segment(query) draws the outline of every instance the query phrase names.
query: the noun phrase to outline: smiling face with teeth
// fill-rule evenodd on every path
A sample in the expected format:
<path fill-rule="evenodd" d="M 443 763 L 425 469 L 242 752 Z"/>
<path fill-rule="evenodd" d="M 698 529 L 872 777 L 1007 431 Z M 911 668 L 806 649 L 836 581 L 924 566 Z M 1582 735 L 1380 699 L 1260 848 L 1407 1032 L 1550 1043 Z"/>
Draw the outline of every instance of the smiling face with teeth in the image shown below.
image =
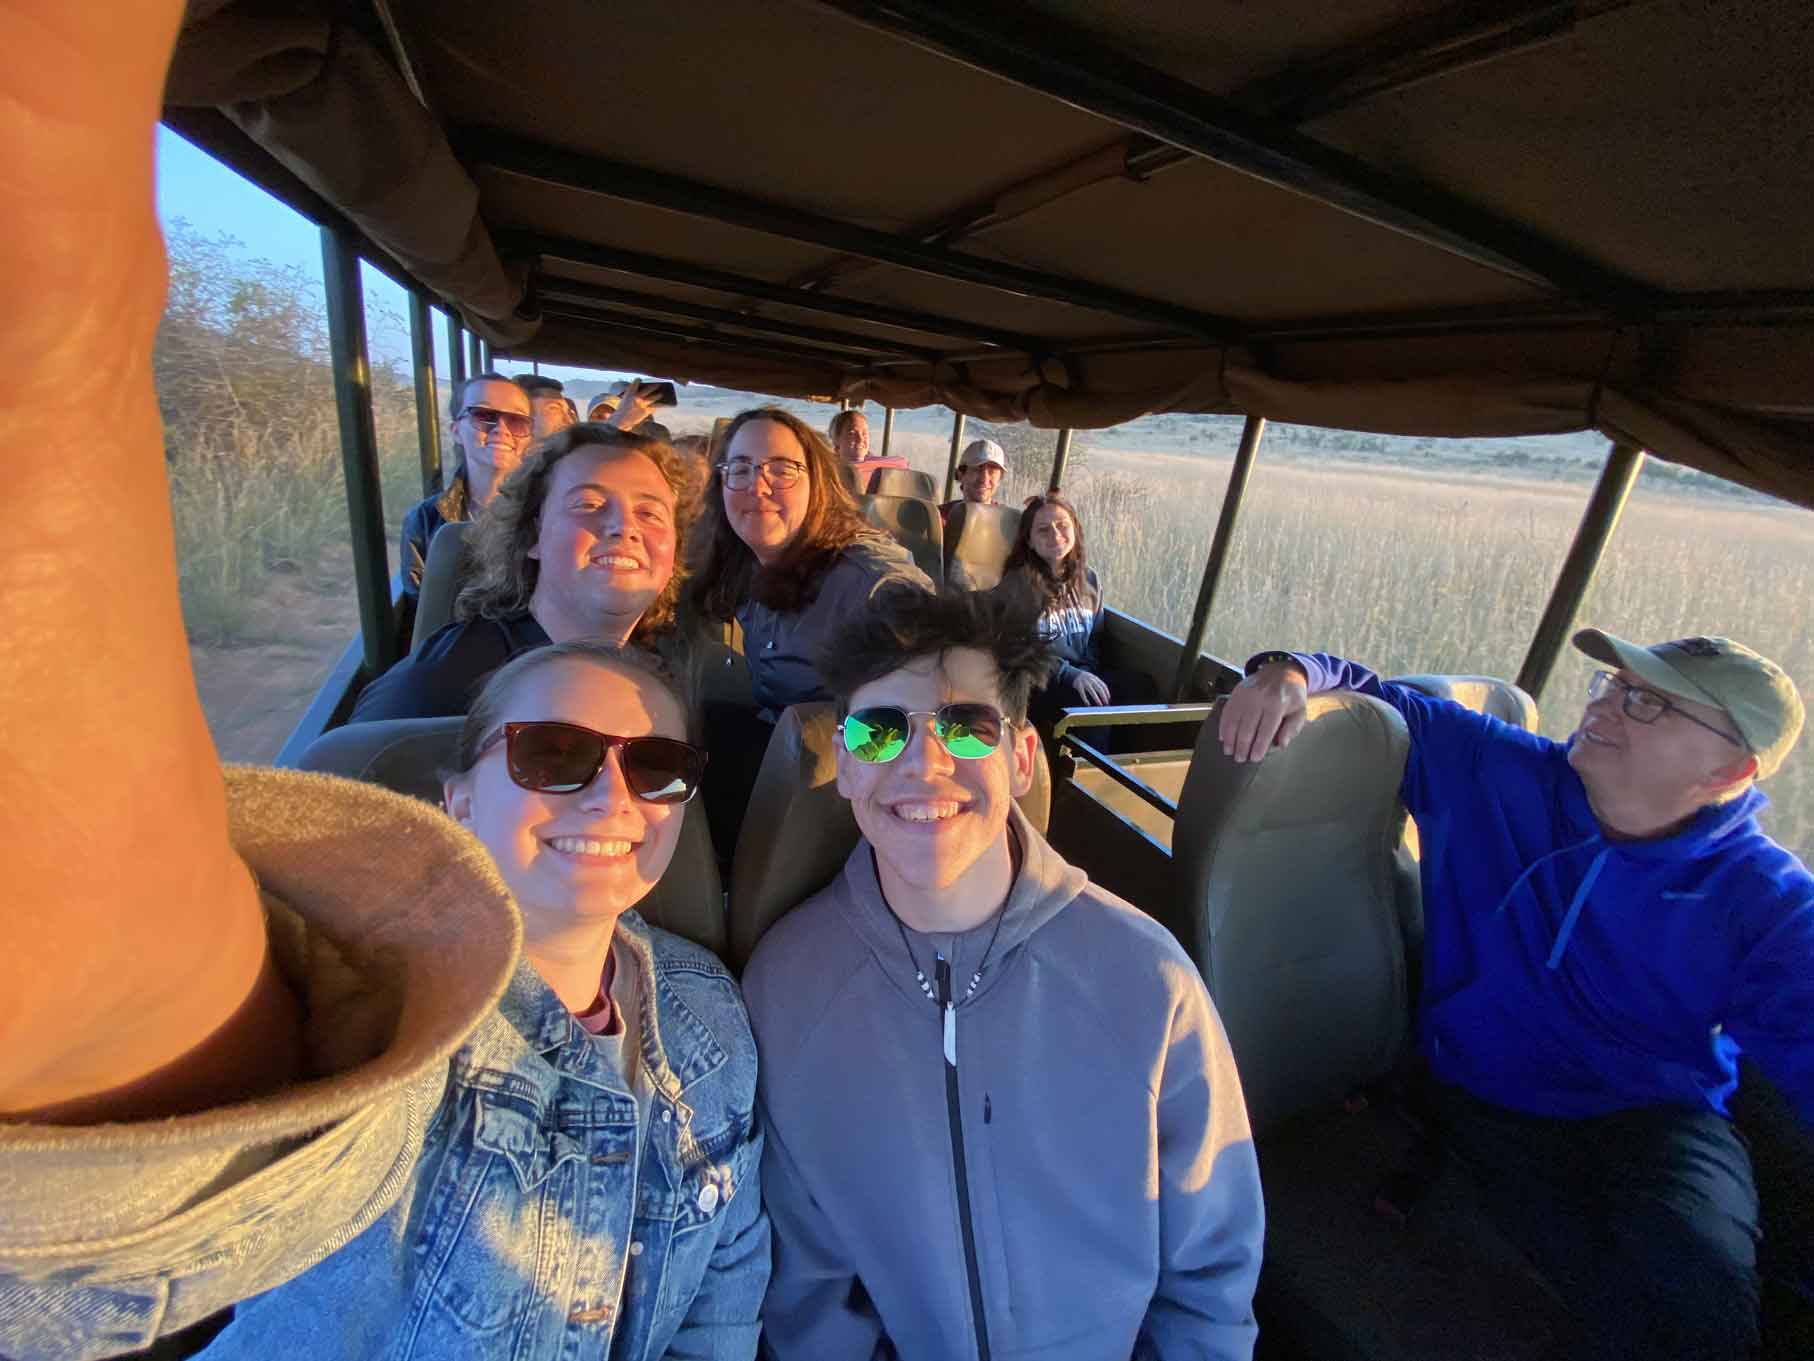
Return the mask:
<path fill-rule="evenodd" d="M 932 735 L 928 719 L 917 717 L 906 749 L 891 762 L 874 766 L 858 760 L 838 744 L 838 789 L 849 801 L 861 832 L 875 852 L 879 878 L 892 908 L 911 925 L 923 930 L 963 930 L 990 915 L 1004 898 L 1012 879 L 1006 829 L 1011 800 L 1027 792 L 1033 776 L 1037 735 L 1029 724 L 1009 725 L 997 752 L 978 760 L 955 758 Z M 924 713 L 951 702 L 977 702 L 1005 709 L 993 660 L 981 650 L 961 648 L 918 659 L 857 689 L 850 697 L 850 709 L 886 704 Z"/>
<path fill-rule="evenodd" d="M 472 770 L 447 782 L 447 810 L 483 841 L 522 910 L 528 946 L 584 925 L 608 926 L 649 892 L 667 867 L 679 835 L 684 807 L 646 803 L 633 797 L 623 779 L 620 752 L 611 751 L 597 777 L 584 790 L 571 794 L 538 793 L 519 787 L 509 775 L 502 742 L 478 759 Z M 497 708 L 496 721 L 566 721 L 621 736 L 658 735 L 686 739 L 686 725 L 679 704 L 667 690 L 632 671 L 594 658 L 568 657 L 532 669 L 513 686 Z"/>
<path fill-rule="evenodd" d="M 530 609 L 555 642 L 588 637 L 620 644 L 673 577 L 677 534 L 674 491 L 658 466 L 645 455 L 633 450 L 589 446 L 577 449 L 555 465 L 539 518 L 537 542 L 527 552 L 539 565 Z"/>

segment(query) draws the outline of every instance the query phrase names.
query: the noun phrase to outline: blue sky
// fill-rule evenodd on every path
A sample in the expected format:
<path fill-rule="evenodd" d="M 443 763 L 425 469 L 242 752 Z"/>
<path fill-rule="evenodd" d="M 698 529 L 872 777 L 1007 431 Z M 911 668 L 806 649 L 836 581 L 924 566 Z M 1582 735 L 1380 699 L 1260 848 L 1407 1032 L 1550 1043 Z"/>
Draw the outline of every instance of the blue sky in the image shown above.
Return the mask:
<path fill-rule="evenodd" d="M 183 218 L 206 237 L 229 236 L 238 240 L 236 255 L 297 267 L 319 282 L 322 276 L 320 230 L 304 217 L 161 125 L 157 135 L 157 202 L 160 222 Z M 375 361 L 410 362 L 406 296 L 391 280 L 367 267 L 363 271 L 367 308 L 368 341 Z M 621 376 L 600 371 L 550 366 L 543 371 L 561 379 Z M 437 372 L 444 378 L 448 368 L 443 326 L 436 320 Z M 386 315 L 395 319 L 395 324 L 385 324 Z"/>

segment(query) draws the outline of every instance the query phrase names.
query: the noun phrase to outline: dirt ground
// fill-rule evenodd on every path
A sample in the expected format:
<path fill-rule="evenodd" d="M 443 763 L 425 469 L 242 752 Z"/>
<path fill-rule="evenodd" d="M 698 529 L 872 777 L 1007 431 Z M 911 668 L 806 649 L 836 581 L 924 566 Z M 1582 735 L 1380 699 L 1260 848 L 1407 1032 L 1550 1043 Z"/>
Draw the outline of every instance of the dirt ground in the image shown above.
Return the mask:
<path fill-rule="evenodd" d="M 221 648 L 191 644 L 191 657 L 203 706 L 222 760 L 270 763 L 307 708 L 328 673 L 360 628 L 350 561 L 325 560 L 315 573 L 280 578 L 260 597 L 249 643 Z"/>

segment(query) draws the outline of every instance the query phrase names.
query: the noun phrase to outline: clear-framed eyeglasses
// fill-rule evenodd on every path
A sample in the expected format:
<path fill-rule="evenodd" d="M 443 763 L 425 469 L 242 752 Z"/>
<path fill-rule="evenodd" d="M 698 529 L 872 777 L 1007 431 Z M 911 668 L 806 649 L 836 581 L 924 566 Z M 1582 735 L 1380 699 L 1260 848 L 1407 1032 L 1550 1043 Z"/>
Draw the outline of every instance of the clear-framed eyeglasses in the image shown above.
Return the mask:
<path fill-rule="evenodd" d="M 1602 669 L 1595 672 L 1589 683 L 1588 694 L 1590 701 L 1599 700 L 1615 690 L 1620 694 L 1622 712 L 1634 721 L 1643 724 L 1652 724 L 1670 711 L 1740 747 L 1749 749 L 1743 740 L 1691 714 L 1655 690 L 1631 684 L 1609 671 Z"/>
<path fill-rule="evenodd" d="M 772 458 L 759 463 L 744 459 L 730 459 L 721 466 L 724 485 L 730 489 L 741 490 L 753 487 L 758 476 L 762 477 L 773 490 L 785 490 L 799 483 L 807 475 L 807 466 L 800 461 L 784 458 Z"/>

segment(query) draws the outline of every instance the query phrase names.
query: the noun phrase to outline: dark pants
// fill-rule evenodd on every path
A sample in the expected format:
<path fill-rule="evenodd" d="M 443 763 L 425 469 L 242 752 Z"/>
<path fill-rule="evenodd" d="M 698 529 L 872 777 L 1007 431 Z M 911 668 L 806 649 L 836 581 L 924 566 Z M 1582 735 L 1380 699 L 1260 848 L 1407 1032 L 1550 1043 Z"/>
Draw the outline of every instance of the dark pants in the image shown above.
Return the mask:
<path fill-rule="evenodd" d="M 707 704 L 701 720 L 702 735 L 709 757 L 700 792 L 724 883 L 728 889 L 731 862 L 737 838 L 775 724 L 760 718 L 755 710 L 743 706 Z"/>
<path fill-rule="evenodd" d="M 1488 1216 L 1525 1252 L 1574 1314 L 1581 1330 L 1558 1353 L 1572 1359 L 1749 1358 L 1759 1344 L 1758 1201 L 1746 1146 L 1729 1121 L 1711 1111 L 1656 1107 L 1579 1120 L 1546 1119 L 1505 1111 L 1442 1083 L 1431 1084 L 1444 1146 L 1468 1167 Z"/>
<path fill-rule="evenodd" d="M 1036 690 L 1029 700 L 1029 718 L 1043 734 L 1049 735 L 1065 708 L 1090 708 L 1072 682 L 1055 680 L 1051 684 Z M 1152 704 L 1160 702 L 1158 689 L 1150 678 L 1140 671 L 1104 670 L 1095 673 L 1109 687 L 1112 705 Z M 1080 735 L 1099 750 L 1112 752 L 1124 750 L 1124 742 L 1132 744 L 1137 728 L 1113 726 L 1083 731 Z"/>

